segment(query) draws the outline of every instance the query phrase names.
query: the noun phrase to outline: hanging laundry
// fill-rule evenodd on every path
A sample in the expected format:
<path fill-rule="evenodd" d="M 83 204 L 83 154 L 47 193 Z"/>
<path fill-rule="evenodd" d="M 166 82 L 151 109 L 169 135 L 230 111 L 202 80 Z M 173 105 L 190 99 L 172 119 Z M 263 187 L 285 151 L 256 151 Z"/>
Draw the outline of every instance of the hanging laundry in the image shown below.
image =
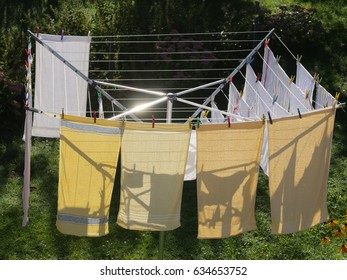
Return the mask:
<path fill-rule="evenodd" d="M 30 183 L 31 157 L 32 123 L 32 112 L 26 109 L 25 115 L 25 119 L 23 140 L 25 141 L 25 149 L 23 181 L 22 200 L 23 215 L 22 226 L 26 226 L 29 220 L 29 207 L 30 187 Z M 32 55 L 32 46 L 29 42 L 27 53 L 28 55 L 27 60 L 27 64 L 26 71 L 27 69 L 26 82 L 26 90 L 25 107 L 32 107 L 32 75 L 31 68 L 33 60 Z"/>
<path fill-rule="evenodd" d="M 211 111 L 211 115 L 210 122 L 213 123 L 223 123 L 225 122 L 225 118 L 223 114 L 218 111 L 212 110 Z M 216 104 L 212 99 L 211 101 L 211 108 L 218 110 L 219 110 Z"/>
<path fill-rule="evenodd" d="M 317 87 L 315 105 L 315 109 L 325 108 L 332 105 L 334 103 L 335 99 L 324 87 L 319 84 Z"/>
<path fill-rule="evenodd" d="M 247 64 L 246 69 L 246 77 L 244 91 L 244 99 L 250 106 L 260 120 L 264 114 L 265 116 L 270 112 L 273 118 L 277 118 L 287 116 L 290 114 L 285 109 L 276 102 L 274 102 L 270 94 L 258 80 L 256 75 L 250 64 Z"/>
<path fill-rule="evenodd" d="M 205 124 L 210 123 L 210 122 L 207 116 L 209 112 L 210 111 L 202 110 L 200 114 L 200 120 L 202 124 Z"/>
<path fill-rule="evenodd" d="M 254 210 L 259 168 L 260 151 L 262 144 L 264 126 L 262 121 L 255 122 L 245 122 L 231 123 L 230 129 L 227 124 L 202 125 L 197 130 L 197 186 L 198 208 L 198 238 L 224 238 L 244 232 L 256 229 Z"/>
<path fill-rule="evenodd" d="M 183 183 L 188 151 L 190 139 L 191 130 L 188 125 L 158 124 L 156 122 L 154 129 L 149 123 L 126 123 L 122 141 L 121 158 L 122 162 L 120 207 L 118 214 L 117 222 L 121 227 L 132 230 L 164 231 L 176 229 L 180 226 L 180 215 Z"/>
<path fill-rule="evenodd" d="M 272 233 L 281 234 L 285 234 L 304 230 L 327 220 L 328 218 L 327 201 L 327 184 L 329 168 L 331 144 L 333 132 L 335 112 L 335 107 L 328 108 L 303 114 L 301 119 L 297 116 L 293 116 L 280 119 L 274 119 L 272 124 L 268 124 L 269 142 L 269 185 L 271 206 L 272 228 Z"/>
<path fill-rule="evenodd" d="M 98 92 L 98 100 L 99 108 L 98 113 L 99 111 L 99 117 L 100 119 L 104 119 L 104 115 L 103 104 L 102 94 Z"/>
<path fill-rule="evenodd" d="M 296 76 L 296 84 L 305 95 L 308 94 L 307 99 L 308 97 L 311 104 L 312 104 L 313 93 L 315 86 L 315 81 L 314 77 L 310 74 L 302 64 L 298 61 L 297 63 Z"/>
<path fill-rule="evenodd" d="M 298 107 L 301 112 L 305 112 L 311 110 L 312 108 L 310 100 L 305 98 L 305 94 L 300 90 L 296 84 L 290 81 L 290 79 L 278 62 L 268 45 L 264 49 L 264 57 L 263 66 L 262 81 L 261 81 L 265 88 L 273 98 L 273 102 L 276 102 L 280 105 L 287 111 L 296 114 Z"/>
<path fill-rule="evenodd" d="M 185 170 L 184 181 L 187 181 L 196 180 L 196 130 L 192 130 L 191 133 L 189 148 L 188 153 L 186 166 Z"/>
<path fill-rule="evenodd" d="M 277 98 L 277 102 L 283 107 L 293 114 L 297 114 L 297 108 L 302 112 L 306 112 L 311 110 L 312 106 L 310 100 L 306 99 L 305 95 L 289 77 L 279 63 L 277 63 L 276 74 L 277 79 L 275 84 L 274 91 L 274 98 Z"/>
<path fill-rule="evenodd" d="M 246 69 L 246 76 L 244 92 L 244 96 L 245 100 L 251 100 L 248 102 L 253 102 L 254 112 L 258 117 L 258 119 L 261 119 L 263 115 L 267 116 L 269 112 L 273 118 L 278 118 L 288 116 L 289 112 L 287 111 L 276 102 L 273 102 L 273 98 L 271 96 L 264 87 L 260 81 L 259 82 L 255 73 L 250 64 L 247 64 Z M 260 161 L 260 165 L 265 174 L 267 175 L 269 174 L 268 159 L 268 138 L 267 127 L 265 127 L 264 136 Z"/>
<path fill-rule="evenodd" d="M 248 104 L 244 101 L 243 96 L 244 95 L 241 96 L 238 90 L 233 83 L 229 83 L 229 100 L 227 112 L 235 114 L 240 116 L 249 118 L 253 120 L 258 120 L 261 118 L 258 118 L 250 108 Z M 240 121 L 240 119 L 233 117 L 231 122 Z"/>
<path fill-rule="evenodd" d="M 60 232 L 71 235 L 95 237 L 102 236 L 108 234 L 109 230 L 108 224 L 110 204 L 113 188 L 121 140 L 122 124 L 121 122 L 103 120 L 98 119 L 95 125 L 92 118 L 87 118 L 68 116 L 65 115 L 61 123 L 59 180 L 58 193 L 58 210 L 56 226 Z"/>
<path fill-rule="evenodd" d="M 72 70 L 39 43 L 36 43 L 35 89 L 34 106 L 35 108 L 49 113 L 60 114 L 63 108 L 65 114 L 80 116 L 85 116 L 87 100 L 87 89 L 88 83 L 80 77 Z M 85 75 L 88 76 L 90 44 L 91 38 L 86 36 L 64 36 L 62 41 L 60 35 L 54 35 L 40 34 L 40 40 L 52 48 Z M 52 118 L 44 114 L 35 114 L 34 119 L 32 136 L 59 138 L 60 119 Z"/>
<path fill-rule="evenodd" d="M 276 73 L 277 61 L 273 53 L 267 44 L 264 48 L 264 53 L 263 62 L 262 73 L 261 82 L 265 88 L 270 94 L 272 96 L 273 96 L 274 88 L 275 77 Z"/>

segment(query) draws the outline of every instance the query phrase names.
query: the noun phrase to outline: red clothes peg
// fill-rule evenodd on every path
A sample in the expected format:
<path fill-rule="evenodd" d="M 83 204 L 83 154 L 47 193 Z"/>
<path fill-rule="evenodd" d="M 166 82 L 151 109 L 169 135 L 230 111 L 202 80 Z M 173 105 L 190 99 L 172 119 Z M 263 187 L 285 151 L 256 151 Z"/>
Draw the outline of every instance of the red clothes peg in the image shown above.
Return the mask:
<path fill-rule="evenodd" d="M 256 79 L 257 82 L 261 80 L 262 73 L 261 75 L 261 73 L 257 73 L 257 81 Z"/>
<path fill-rule="evenodd" d="M 264 45 L 264 46 L 268 46 L 270 39 L 270 38 L 266 39 L 265 38 Z"/>
<path fill-rule="evenodd" d="M 228 124 L 229 129 L 231 125 L 230 117 L 229 115 L 227 118 Z"/>
<path fill-rule="evenodd" d="M 96 112 L 94 110 L 93 113 L 94 123 L 96 123 Z"/>

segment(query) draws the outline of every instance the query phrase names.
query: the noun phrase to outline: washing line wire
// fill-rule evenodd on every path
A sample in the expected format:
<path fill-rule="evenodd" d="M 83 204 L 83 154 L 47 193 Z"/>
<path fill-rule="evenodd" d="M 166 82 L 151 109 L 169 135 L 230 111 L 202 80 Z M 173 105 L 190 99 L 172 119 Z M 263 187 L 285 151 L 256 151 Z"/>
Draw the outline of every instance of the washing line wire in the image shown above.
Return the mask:
<path fill-rule="evenodd" d="M 297 58 L 290 50 L 286 45 L 276 33 L 274 33 L 276 37 L 287 50 L 296 61 L 297 61 Z"/>
<path fill-rule="evenodd" d="M 221 36 L 233 34 L 245 34 L 262 33 L 266 33 L 270 31 L 237 31 L 229 32 L 225 31 L 221 31 L 219 32 L 215 32 L 197 33 L 199 32 L 193 33 L 167 33 L 147 34 L 134 34 L 114 35 L 104 35 L 90 36 L 93 38 L 115 38 L 136 37 L 152 37 L 171 36 L 189 36 L 210 35 L 221 35 Z"/>

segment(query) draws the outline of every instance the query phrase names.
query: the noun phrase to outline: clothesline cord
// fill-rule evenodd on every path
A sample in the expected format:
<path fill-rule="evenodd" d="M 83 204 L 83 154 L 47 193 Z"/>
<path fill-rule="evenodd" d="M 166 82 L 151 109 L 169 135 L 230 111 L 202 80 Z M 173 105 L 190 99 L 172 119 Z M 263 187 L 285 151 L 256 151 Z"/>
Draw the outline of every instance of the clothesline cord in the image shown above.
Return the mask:
<path fill-rule="evenodd" d="M 163 55 L 168 54 L 173 55 L 192 54 L 201 54 L 220 53 L 225 53 L 244 52 L 248 52 L 252 50 L 253 49 L 241 49 L 239 50 L 214 50 L 194 51 L 173 51 L 149 52 L 94 52 L 90 52 L 91 55 Z"/>
<path fill-rule="evenodd" d="M 290 50 L 286 45 L 276 33 L 274 33 L 277 38 L 281 43 L 287 50 L 296 61 L 297 61 L 297 58 Z"/>
<path fill-rule="evenodd" d="M 122 70 L 124 69 L 105 70 L 101 69 L 95 70 L 91 70 L 88 72 L 93 73 L 101 73 L 106 72 L 115 73 L 113 72 L 120 73 L 135 73 L 140 72 L 138 73 L 159 72 L 193 72 L 200 71 L 198 72 L 207 71 L 228 71 L 233 69 L 231 68 L 209 68 L 193 69 L 186 68 L 182 69 L 134 69 L 128 70 L 130 69 Z"/>
<path fill-rule="evenodd" d="M 91 43 L 96 44 L 128 44 L 132 43 L 141 44 L 165 43 L 251 43 L 258 42 L 261 40 L 248 39 L 244 39 L 242 40 L 159 40 L 133 41 L 124 41 L 120 40 L 114 41 L 94 41 Z"/>
<path fill-rule="evenodd" d="M 209 78 L 201 77 L 191 78 L 187 77 L 185 78 L 179 77 L 181 78 L 128 78 L 110 79 L 95 79 L 95 81 L 106 81 L 110 82 L 115 81 L 119 82 L 120 81 L 191 81 L 214 80 L 220 79 L 220 77 L 207 77 Z"/>
<path fill-rule="evenodd" d="M 137 37 L 147 37 L 176 36 L 191 36 L 212 35 L 219 35 L 224 36 L 222 35 L 239 34 L 247 34 L 262 33 L 266 33 L 270 31 L 235 31 L 231 32 L 221 31 L 220 32 L 216 32 L 192 33 L 167 33 L 147 34 L 137 34 L 117 35 L 104 35 L 90 36 L 93 38 L 116 38 Z"/>

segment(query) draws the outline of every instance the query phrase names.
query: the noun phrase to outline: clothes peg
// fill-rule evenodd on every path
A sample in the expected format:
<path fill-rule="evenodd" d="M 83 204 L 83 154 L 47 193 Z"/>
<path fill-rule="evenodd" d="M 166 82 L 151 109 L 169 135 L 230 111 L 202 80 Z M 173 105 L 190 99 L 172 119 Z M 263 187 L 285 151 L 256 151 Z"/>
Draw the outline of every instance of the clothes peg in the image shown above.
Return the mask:
<path fill-rule="evenodd" d="M 315 73 L 314 74 L 314 78 L 313 76 L 314 81 L 316 84 L 320 83 L 319 78 L 319 74 Z"/>
<path fill-rule="evenodd" d="M 96 123 L 96 111 L 93 111 L 93 115 L 94 123 Z"/>
<path fill-rule="evenodd" d="M 153 114 L 152 116 L 152 128 L 156 127 L 155 126 L 155 118 Z"/>
<path fill-rule="evenodd" d="M 61 32 L 61 40 L 65 39 L 64 38 L 64 29 L 62 29 Z"/>
<path fill-rule="evenodd" d="M 298 113 L 300 120 L 302 118 L 301 113 L 299 108 L 297 108 Z"/>
<path fill-rule="evenodd" d="M 278 99 L 278 95 L 274 95 L 276 96 L 273 96 L 273 100 L 272 105 L 274 105 L 274 104 L 277 100 Z"/>
<path fill-rule="evenodd" d="M 300 62 L 302 58 L 302 54 L 301 56 L 297 55 L 297 62 Z"/>
<path fill-rule="evenodd" d="M 256 82 L 260 81 L 261 79 L 262 74 L 261 73 L 257 73 L 257 77 Z"/>
<path fill-rule="evenodd" d="M 64 108 L 62 108 L 62 111 L 61 118 L 64 119 Z"/>
<path fill-rule="evenodd" d="M 335 99 L 337 102 L 340 96 L 340 92 L 336 92 L 335 97 Z"/>
<path fill-rule="evenodd" d="M 228 127 L 230 128 L 231 127 L 230 116 L 227 117 Z"/>
<path fill-rule="evenodd" d="M 273 122 L 269 111 L 268 114 L 268 115 L 270 123 L 271 125 Z"/>
<path fill-rule="evenodd" d="M 233 78 L 231 75 L 229 78 L 229 82 L 231 85 Z"/>
<path fill-rule="evenodd" d="M 238 110 L 239 106 L 237 103 L 233 108 L 233 112 L 236 112 Z"/>
<path fill-rule="evenodd" d="M 291 75 L 289 82 L 289 84 L 293 83 L 295 78 L 295 75 Z"/>
<path fill-rule="evenodd" d="M 264 125 L 265 123 L 265 116 L 266 115 L 262 114 L 262 121 Z"/>
<path fill-rule="evenodd" d="M 281 58 L 281 56 L 277 56 L 276 59 L 276 61 L 278 64 Z"/>
<path fill-rule="evenodd" d="M 25 48 L 25 52 L 28 57 L 32 54 L 31 53 L 30 48 L 29 50 Z"/>
<path fill-rule="evenodd" d="M 196 120 L 197 126 L 198 129 L 200 125 L 200 121 L 201 122 L 199 117 L 197 117 L 197 122 Z"/>
<path fill-rule="evenodd" d="M 203 116 L 206 117 L 207 117 L 210 111 L 208 110 L 204 111 L 204 112 Z"/>
<path fill-rule="evenodd" d="M 36 37 L 39 37 L 40 32 L 40 28 L 38 27 L 35 28 Z"/>
<path fill-rule="evenodd" d="M 264 46 L 268 46 L 270 39 L 270 38 L 266 39 L 265 38 L 264 45 Z"/>
<path fill-rule="evenodd" d="M 188 119 L 189 128 L 191 129 L 192 127 L 192 119 L 190 116 Z"/>
<path fill-rule="evenodd" d="M 243 90 L 240 90 L 240 98 L 242 98 L 243 94 Z"/>
<path fill-rule="evenodd" d="M 308 90 L 306 90 L 305 97 L 305 99 L 308 99 L 310 94 L 310 91 Z"/>

